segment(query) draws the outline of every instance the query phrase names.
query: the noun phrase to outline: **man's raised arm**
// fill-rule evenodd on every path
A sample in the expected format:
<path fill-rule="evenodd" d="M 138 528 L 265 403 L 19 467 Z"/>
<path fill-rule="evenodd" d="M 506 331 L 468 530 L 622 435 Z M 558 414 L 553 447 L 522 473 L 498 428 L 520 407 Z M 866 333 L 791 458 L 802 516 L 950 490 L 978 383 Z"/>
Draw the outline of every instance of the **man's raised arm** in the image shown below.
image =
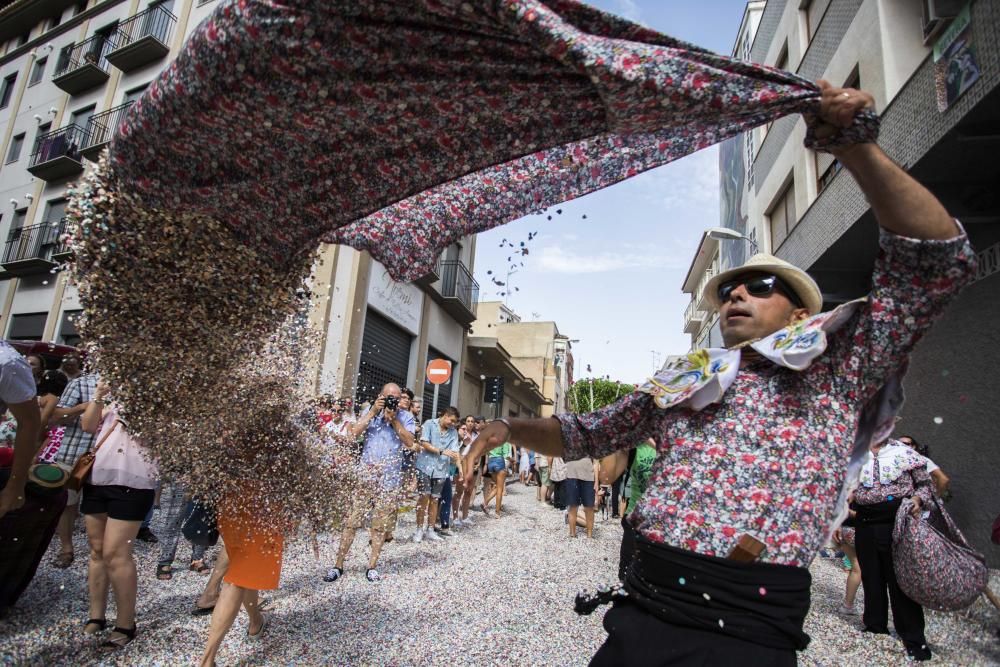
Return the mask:
<path fill-rule="evenodd" d="M 880 253 L 874 265 L 871 292 L 852 323 L 829 336 L 828 352 L 835 366 L 838 381 L 852 388 L 862 401 L 874 395 L 890 376 L 905 367 L 906 360 L 916 344 L 959 292 L 975 275 L 975 254 L 961 228 L 935 196 L 899 167 L 873 142 L 829 149 L 851 174 L 868 199 L 880 227 Z M 874 103 L 870 94 L 851 89 L 836 89 L 821 81 L 822 95 L 820 117 L 827 125 L 817 128 L 817 136 L 823 130 L 847 126 L 854 114 Z"/>
<path fill-rule="evenodd" d="M 869 201 L 880 226 L 897 235 L 922 240 L 942 240 L 955 238 L 961 231 L 939 200 L 930 192 L 890 159 L 875 143 L 861 143 L 838 148 L 831 148 L 831 152 L 853 176 Z M 822 92 L 820 117 L 832 126 L 848 127 L 859 110 L 875 105 L 871 94 L 852 89 L 837 89 L 821 79 L 819 83 Z"/>

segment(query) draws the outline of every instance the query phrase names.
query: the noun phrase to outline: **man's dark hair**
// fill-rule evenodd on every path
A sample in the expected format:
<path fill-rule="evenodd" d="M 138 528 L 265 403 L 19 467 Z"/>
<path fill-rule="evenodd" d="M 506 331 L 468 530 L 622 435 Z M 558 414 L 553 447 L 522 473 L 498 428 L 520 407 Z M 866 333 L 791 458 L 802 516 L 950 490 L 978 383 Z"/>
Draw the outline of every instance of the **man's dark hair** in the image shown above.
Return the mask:
<path fill-rule="evenodd" d="M 456 418 L 460 418 L 460 414 L 456 407 L 450 406 L 442 408 L 439 412 L 438 417 L 442 417 L 446 415 L 452 416 Z"/>
<path fill-rule="evenodd" d="M 404 388 L 401 392 L 407 395 L 411 401 L 413 400 L 415 396 L 414 392 L 410 389 L 408 388 Z"/>
<path fill-rule="evenodd" d="M 486 420 L 485 417 L 480 415 L 481 416 L 476 416 L 474 417 L 475 421 L 479 422 L 480 421 L 484 421 Z"/>

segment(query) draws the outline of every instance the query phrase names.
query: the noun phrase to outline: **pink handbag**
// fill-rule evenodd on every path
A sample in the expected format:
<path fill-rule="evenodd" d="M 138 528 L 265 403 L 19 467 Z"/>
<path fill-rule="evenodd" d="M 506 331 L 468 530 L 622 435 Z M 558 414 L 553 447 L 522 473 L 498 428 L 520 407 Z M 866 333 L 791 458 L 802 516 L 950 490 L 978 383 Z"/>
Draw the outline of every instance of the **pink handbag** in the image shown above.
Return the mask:
<path fill-rule="evenodd" d="M 893 536 L 893 561 L 897 580 L 902 591 L 913 600 L 925 607 L 941 611 L 955 611 L 966 607 L 973 603 L 987 586 L 989 575 L 984 556 L 971 547 L 936 496 L 928 518 L 910 516 L 912 501 L 908 499 L 903 502 L 897 513 Z"/>

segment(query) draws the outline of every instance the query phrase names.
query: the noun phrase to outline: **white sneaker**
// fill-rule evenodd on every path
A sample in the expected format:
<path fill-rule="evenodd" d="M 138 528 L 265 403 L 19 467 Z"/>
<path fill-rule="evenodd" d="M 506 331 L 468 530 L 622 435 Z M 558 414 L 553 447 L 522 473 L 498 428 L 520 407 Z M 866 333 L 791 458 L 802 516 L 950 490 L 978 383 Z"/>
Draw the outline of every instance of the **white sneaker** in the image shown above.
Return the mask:
<path fill-rule="evenodd" d="M 427 540 L 432 541 L 443 541 L 443 538 L 439 535 L 433 530 L 428 530 L 425 536 Z"/>
<path fill-rule="evenodd" d="M 839 610 L 839 613 L 844 615 L 855 616 L 860 615 L 855 606 L 848 606 L 842 603 Z"/>
<path fill-rule="evenodd" d="M 415 543 L 419 543 L 423 540 L 424 536 L 423 530 L 418 528 L 413 535 L 412 540 Z"/>

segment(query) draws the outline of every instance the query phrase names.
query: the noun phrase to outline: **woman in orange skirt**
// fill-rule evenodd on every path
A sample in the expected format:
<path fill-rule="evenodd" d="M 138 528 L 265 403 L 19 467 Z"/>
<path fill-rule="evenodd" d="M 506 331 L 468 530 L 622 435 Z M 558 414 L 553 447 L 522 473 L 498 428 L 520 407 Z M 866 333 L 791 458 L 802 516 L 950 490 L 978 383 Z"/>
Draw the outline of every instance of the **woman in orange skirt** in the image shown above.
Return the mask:
<path fill-rule="evenodd" d="M 264 525 L 262 518 L 269 514 L 259 502 L 254 502 L 252 494 L 242 494 L 235 498 L 231 497 L 221 504 L 219 514 L 219 530 L 229 557 L 229 563 L 220 594 L 212 615 L 208 642 L 200 663 L 201 667 L 210 667 L 215 664 L 216 653 L 238 614 L 241 604 L 249 615 L 247 638 L 252 641 L 260 640 L 269 619 L 259 610 L 259 590 L 278 589 L 283 548 L 283 532 Z"/>

